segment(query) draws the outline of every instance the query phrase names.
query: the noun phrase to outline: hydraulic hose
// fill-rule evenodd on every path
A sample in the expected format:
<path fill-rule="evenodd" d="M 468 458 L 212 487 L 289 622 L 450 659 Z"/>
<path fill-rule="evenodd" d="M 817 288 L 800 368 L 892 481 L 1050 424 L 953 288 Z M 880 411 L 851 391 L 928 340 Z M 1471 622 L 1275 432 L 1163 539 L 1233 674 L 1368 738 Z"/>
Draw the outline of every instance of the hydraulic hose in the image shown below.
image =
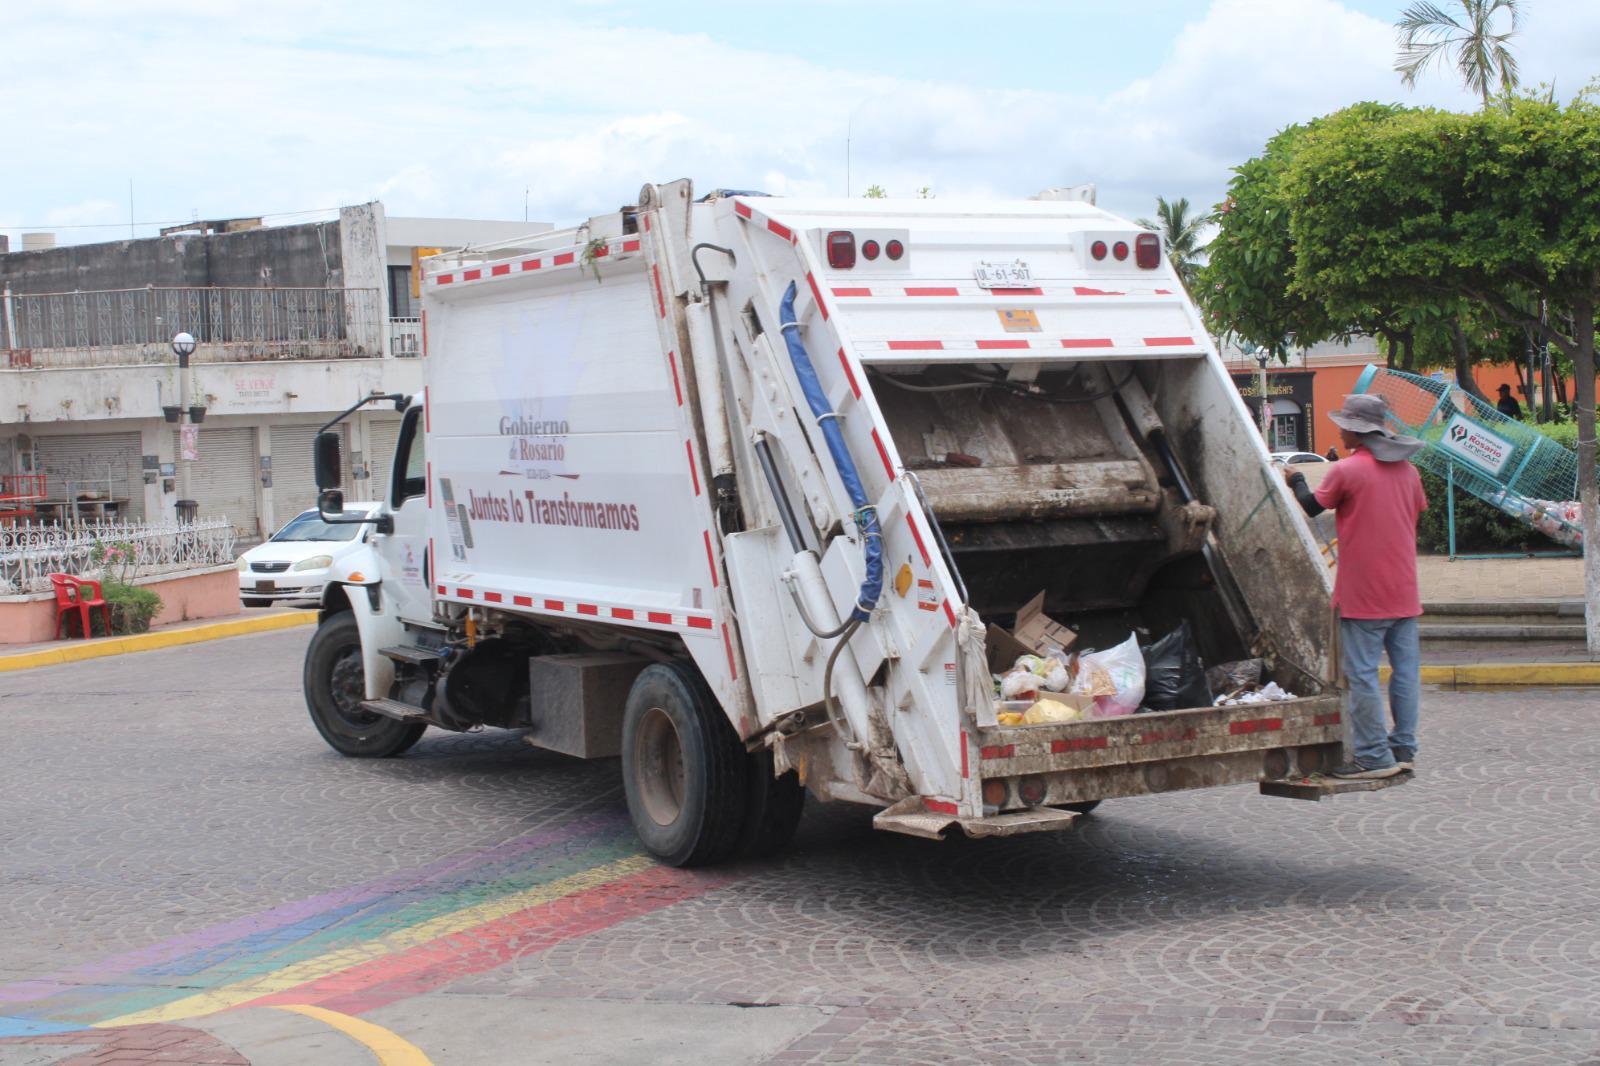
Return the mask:
<path fill-rule="evenodd" d="M 780 322 L 786 345 L 799 383 L 826 442 L 838 474 L 855 509 L 854 520 L 863 539 L 865 574 L 856 603 L 849 618 L 866 622 L 882 591 L 883 579 L 882 531 L 876 511 L 867 497 L 854 462 L 839 426 L 837 413 L 833 411 L 799 335 L 800 328 L 793 309 L 798 287 L 791 281 L 780 304 Z"/>

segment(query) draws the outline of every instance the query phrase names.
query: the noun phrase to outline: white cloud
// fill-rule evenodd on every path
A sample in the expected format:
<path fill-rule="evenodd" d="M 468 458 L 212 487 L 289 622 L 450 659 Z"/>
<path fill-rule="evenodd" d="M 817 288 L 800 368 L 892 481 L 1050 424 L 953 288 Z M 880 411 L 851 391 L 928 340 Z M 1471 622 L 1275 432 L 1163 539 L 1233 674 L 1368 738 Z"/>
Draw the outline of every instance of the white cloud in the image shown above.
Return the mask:
<path fill-rule="evenodd" d="M 526 187 L 535 218 L 563 223 L 631 200 L 642 183 L 691 176 L 699 186 L 764 187 L 776 193 L 837 195 L 844 189 L 847 127 L 852 191 L 874 182 L 902 195 L 928 184 L 939 196 L 1025 196 L 1047 186 L 1094 180 L 1106 205 L 1129 214 L 1148 214 L 1154 195 L 1185 195 L 1202 207 L 1220 198 L 1230 170 L 1280 128 L 1363 98 L 1472 106 L 1442 72 L 1409 94 L 1391 70 L 1394 38 L 1390 25 L 1327 0 L 1215 0 L 1171 41 L 1155 73 L 1086 96 L 975 86 L 933 76 L 917 81 L 826 67 L 773 52 L 730 47 L 707 32 L 669 32 L 440 5 L 390 6 L 380 20 L 360 6 L 289 3 L 221 7 L 198 0 L 146 0 L 140 5 L 74 0 L 64 5 L 5 9 L 0 36 L 26 42 L 4 74 L 10 98 L 31 101 L 8 114 L 8 143 L 27 147 L 28 167 L 7 172 L 0 220 L 63 224 L 54 213 L 114 202 L 134 176 L 143 219 L 269 213 L 381 197 L 392 214 L 520 217 Z M 1557 76 L 1565 92 L 1588 80 L 1600 48 L 1600 6 L 1583 0 L 1541 0 L 1521 47 L 1524 75 L 1531 83 Z M 608 5 L 598 2 L 581 14 L 604 19 Z M 111 239 L 119 234 L 89 230 L 77 237 Z M 86 221 L 115 221 L 119 208 Z"/>

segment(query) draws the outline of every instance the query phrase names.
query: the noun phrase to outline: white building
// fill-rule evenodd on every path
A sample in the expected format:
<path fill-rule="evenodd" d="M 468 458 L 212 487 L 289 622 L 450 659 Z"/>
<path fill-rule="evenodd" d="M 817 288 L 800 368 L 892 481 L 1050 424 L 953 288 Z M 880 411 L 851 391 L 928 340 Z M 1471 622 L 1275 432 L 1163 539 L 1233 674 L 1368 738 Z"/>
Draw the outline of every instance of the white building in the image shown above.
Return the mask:
<path fill-rule="evenodd" d="M 337 221 L 269 228 L 253 218 L 201 223 L 156 238 L 0 253 L 0 523 L 19 512 L 57 518 L 73 515 L 172 519 L 180 492 L 182 426 L 169 420 L 163 408 L 204 407 L 203 421 L 192 429 L 197 456 L 189 464 L 190 490 L 201 517 L 227 515 L 245 541 L 258 539 L 315 502 L 310 443 L 320 425 L 372 392 L 413 394 L 421 385 L 422 330 L 414 281 L 419 258 L 436 250 L 511 240 L 550 229 L 546 223 L 386 217 L 380 203 L 342 208 Z M 372 475 L 387 470 L 400 418 L 393 408 L 373 405 L 346 421 L 347 499 L 380 495 Z M 169 339 L 182 330 L 197 337 L 189 396 L 178 398 L 178 368 Z"/>

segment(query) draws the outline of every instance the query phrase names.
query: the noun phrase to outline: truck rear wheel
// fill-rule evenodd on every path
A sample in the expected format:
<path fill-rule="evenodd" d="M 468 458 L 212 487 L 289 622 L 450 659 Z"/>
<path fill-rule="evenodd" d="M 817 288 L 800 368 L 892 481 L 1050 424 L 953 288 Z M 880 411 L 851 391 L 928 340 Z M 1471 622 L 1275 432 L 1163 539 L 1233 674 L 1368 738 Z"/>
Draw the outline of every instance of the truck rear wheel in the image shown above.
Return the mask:
<path fill-rule="evenodd" d="M 319 733 L 330 746 L 342 754 L 354 757 L 381 758 L 397 755 L 413 746 L 427 728 L 422 724 L 401 722 L 360 709 L 365 695 L 360 639 L 356 618 L 348 611 L 343 611 L 320 623 L 308 647 L 304 666 L 303 685 L 310 716 Z"/>
<path fill-rule="evenodd" d="M 622 768 L 627 802 L 635 829 L 648 850 L 667 865 L 682 867 L 712 864 L 728 857 L 740 846 L 745 817 L 748 755 L 719 706 L 691 665 L 653 664 L 639 674 L 627 698 L 622 737 Z"/>
<path fill-rule="evenodd" d="M 769 749 L 748 755 L 748 797 L 740 853 L 752 857 L 766 857 L 777 853 L 787 846 L 797 829 L 803 812 L 805 791 L 796 772 L 791 770 L 776 778 L 773 773 L 773 755 Z"/>

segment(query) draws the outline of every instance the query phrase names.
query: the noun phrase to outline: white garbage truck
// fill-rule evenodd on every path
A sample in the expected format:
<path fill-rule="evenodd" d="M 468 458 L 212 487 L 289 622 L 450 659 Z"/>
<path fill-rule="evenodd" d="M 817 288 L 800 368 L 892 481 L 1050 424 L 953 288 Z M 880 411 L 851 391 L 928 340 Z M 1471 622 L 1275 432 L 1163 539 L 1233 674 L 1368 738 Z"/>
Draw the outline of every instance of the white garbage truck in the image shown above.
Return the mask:
<path fill-rule="evenodd" d="M 1062 828 L 1104 799 L 1252 781 L 1271 794 L 1306 798 L 1389 783 L 1319 781 L 1343 752 L 1328 569 L 1155 234 L 1081 201 L 980 202 L 790 199 L 721 190 L 700 198 L 682 181 L 644 187 L 636 204 L 564 230 L 433 257 L 423 280 L 422 393 L 384 398 L 404 411 L 395 458 L 373 515 L 369 548 L 329 583 L 304 664 L 305 693 L 316 729 L 341 754 L 379 758 L 403 753 L 426 730 L 520 729 L 530 744 L 584 758 L 619 756 L 629 811 L 644 846 L 666 863 L 690 866 L 783 847 L 797 826 L 804 795 L 872 805 L 878 828 L 937 838 L 954 826 L 975 837 Z M 1046 669 L 1081 667 L 1085 651 L 1154 640 L 1183 622 L 1204 663 L 1258 660 L 1270 700 L 1133 712 L 1087 687 L 1065 713 L 1025 716 L 1000 698 L 995 677 L 1025 653 L 1054 654 Z M 315 444 L 322 510 L 341 521 L 339 436 L 326 431 Z"/>

